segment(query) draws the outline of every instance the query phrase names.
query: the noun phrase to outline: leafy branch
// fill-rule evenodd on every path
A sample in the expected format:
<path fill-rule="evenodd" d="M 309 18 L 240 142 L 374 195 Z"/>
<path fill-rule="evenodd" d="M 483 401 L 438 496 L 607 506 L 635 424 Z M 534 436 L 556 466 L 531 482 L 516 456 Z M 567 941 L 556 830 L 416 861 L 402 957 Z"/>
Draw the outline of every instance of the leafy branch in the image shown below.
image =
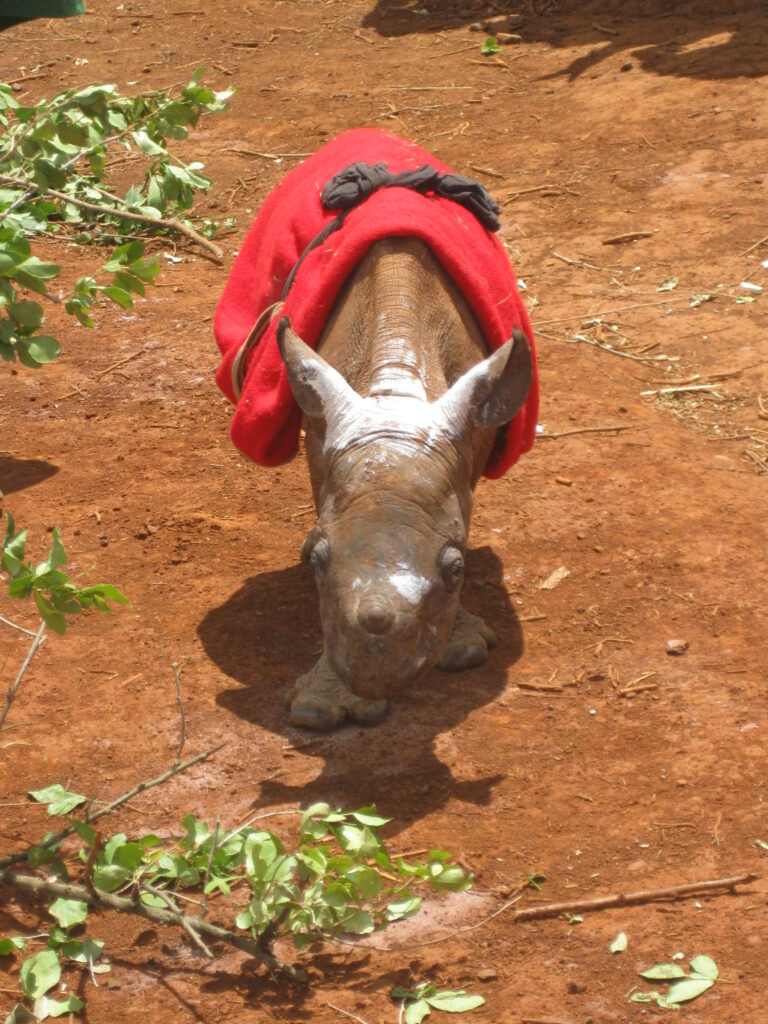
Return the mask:
<path fill-rule="evenodd" d="M 50 282 L 59 276 L 62 267 L 34 256 L 29 240 L 45 234 L 71 237 L 76 242 L 112 246 L 129 236 L 128 242 L 118 246 L 100 271 L 112 275 L 112 282 L 100 283 L 92 276 L 81 277 L 64 301 L 64 309 L 86 327 L 94 326 L 89 310 L 97 299 L 107 299 L 126 309 L 160 271 L 156 258 L 144 259 L 144 243 L 130 237 L 139 234 L 182 234 L 220 260 L 223 253 L 209 238 L 217 226 L 206 220 L 198 231 L 187 218 L 197 191 L 207 191 L 212 185 L 199 162 L 184 163 L 167 151 L 167 139 L 184 139 L 203 113 L 224 110 L 231 92 L 215 92 L 200 84 L 201 68 L 178 96 L 157 90 L 126 98 L 109 83 L 66 92 L 32 106 L 20 106 L 8 84 L 0 83 L 0 311 L 0 358 L 36 368 L 58 357 L 62 348 L 55 337 L 40 332 L 46 316 L 40 302 L 20 296 L 20 292 L 31 292 L 58 303 L 59 299 L 49 291 Z M 109 186 L 108 154 L 115 147 L 124 155 L 115 162 L 138 156 L 147 158 L 143 179 L 119 196 Z"/>

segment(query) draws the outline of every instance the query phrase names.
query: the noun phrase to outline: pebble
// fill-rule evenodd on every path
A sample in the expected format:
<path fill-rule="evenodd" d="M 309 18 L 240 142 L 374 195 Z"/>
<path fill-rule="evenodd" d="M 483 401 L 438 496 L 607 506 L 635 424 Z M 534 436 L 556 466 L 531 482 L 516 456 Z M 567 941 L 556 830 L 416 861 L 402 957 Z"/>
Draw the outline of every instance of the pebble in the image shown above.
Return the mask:
<path fill-rule="evenodd" d="M 517 34 L 504 32 L 498 32 L 496 35 L 497 42 L 502 45 L 509 45 L 521 42 L 523 41 L 521 36 Z"/>
<path fill-rule="evenodd" d="M 489 981 L 496 980 L 498 976 L 496 970 L 491 967 L 482 967 L 477 973 L 477 978 L 482 981 Z"/>
<path fill-rule="evenodd" d="M 679 638 L 668 639 L 666 643 L 666 650 L 668 655 L 675 656 L 680 656 L 686 653 L 689 648 L 689 642 Z"/>

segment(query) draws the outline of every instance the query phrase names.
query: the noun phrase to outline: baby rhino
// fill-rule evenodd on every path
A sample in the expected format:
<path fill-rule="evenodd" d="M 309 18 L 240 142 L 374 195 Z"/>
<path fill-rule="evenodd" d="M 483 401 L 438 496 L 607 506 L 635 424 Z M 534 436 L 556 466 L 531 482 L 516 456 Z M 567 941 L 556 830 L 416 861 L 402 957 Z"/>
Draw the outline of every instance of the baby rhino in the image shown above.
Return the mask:
<path fill-rule="evenodd" d="M 532 382 L 533 362 L 529 343 L 521 330 L 491 355 L 466 300 L 423 241 L 411 238 L 376 241 L 346 283 L 314 352 L 295 334 L 287 317 L 278 324 L 278 343 L 295 397 L 305 416 L 307 456 L 318 521 L 305 540 L 301 554 L 315 569 L 325 647 L 315 667 L 297 680 L 287 698 L 291 724 L 326 731 L 347 718 L 373 725 L 385 715 L 388 701 L 434 665 L 451 672 L 482 664 L 496 642 L 493 632 L 460 604 L 474 488 L 490 457 L 498 429 L 512 419 L 524 404 Z"/>

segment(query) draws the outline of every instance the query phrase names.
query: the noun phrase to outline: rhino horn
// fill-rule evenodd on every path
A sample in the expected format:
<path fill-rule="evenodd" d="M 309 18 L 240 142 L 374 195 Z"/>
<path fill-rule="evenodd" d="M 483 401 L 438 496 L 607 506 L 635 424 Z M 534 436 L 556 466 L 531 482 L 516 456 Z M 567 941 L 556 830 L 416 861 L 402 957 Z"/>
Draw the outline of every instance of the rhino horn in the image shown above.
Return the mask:
<path fill-rule="evenodd" d="M 282 317 L 277 324 L 277 338 L 279 350 L 286 367 L 291 387 L 297 402 L 307 416 L 324 420 L 326 424 L 342 421 L 345 417 L 357 409 L 362 400 L 341 375 L 321 356 L 307 345 L 292 329 L 289 317 Z"/>
<path fill-rule="evenodd" d="M 512 338 L 490 356 L 464 373 L 442 397 L 437 403 L 450 425 L 462 430 L 471 424 L 481 427 L 495 428 L 509 422 L 521 409 L 527 398 L 533 378 L 533 361 L 529 343 L 524 333 L 515 327 Z"/>

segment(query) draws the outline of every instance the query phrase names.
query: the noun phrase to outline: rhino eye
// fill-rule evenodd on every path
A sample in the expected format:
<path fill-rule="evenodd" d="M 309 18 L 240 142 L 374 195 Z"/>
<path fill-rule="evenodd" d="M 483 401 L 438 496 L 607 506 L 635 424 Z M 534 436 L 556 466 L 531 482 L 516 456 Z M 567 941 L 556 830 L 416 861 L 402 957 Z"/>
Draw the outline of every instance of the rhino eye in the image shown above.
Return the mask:
<path fill-rule="evenodd" d="M 445 586 L 449 589 L 454 589 L 459 585 L 464 573 L 464 559 L 460 550 L 453 546 L 447 546 L 441 553 L 439 560 L 439 567 Z"/>
<path fill-rule="evenodd" d="M 326 537 L 321 537 L 316 543 L 313 548 L 310 557 L 310 561 L 314 569 L 320 571 L 325 571 L 329 566 L 331 554 L 330 545 Z"/>

